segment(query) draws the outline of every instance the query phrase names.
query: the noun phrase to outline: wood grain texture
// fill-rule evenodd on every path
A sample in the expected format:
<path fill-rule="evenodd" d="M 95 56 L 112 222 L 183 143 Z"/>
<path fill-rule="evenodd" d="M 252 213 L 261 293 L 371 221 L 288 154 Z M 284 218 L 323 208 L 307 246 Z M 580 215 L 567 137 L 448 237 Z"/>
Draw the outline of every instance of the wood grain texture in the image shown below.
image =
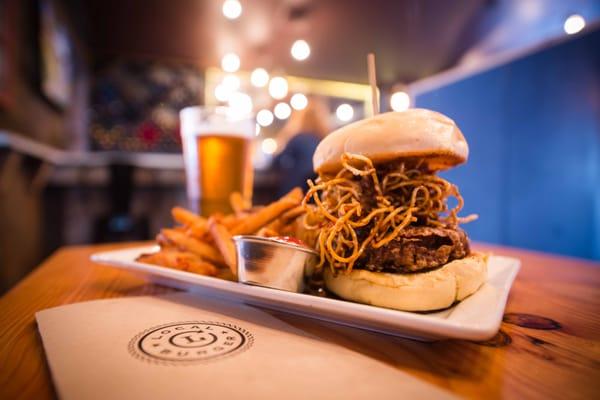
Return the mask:
<path fill-rule="evenodd" d="M 281 313 L 271 312 L 276 316 L 291 324 L 335 343 L 377 359 L 464 397 L 478 398 L 594 398 L 600 391 L 600 264 L 514 249 L 478 245 L 478 249 L 520 258 L 524 264 L 513 287 L 500 333 L 492 340 L 485 343 L 454 341 L 423 343 L 359 330 Z M 150 284 L 130 273 L 89 262 L 89 255 L 95 252 L 136 244 L 71 247 L 59 250 L 12 290 L 0 299 L 0 399 L 25 398 L 39 399 L 54 398 L 55 394 L 34 318 L 35 311 L 65 304 L 103 298 L 169 293 L 171 289 Z"/>

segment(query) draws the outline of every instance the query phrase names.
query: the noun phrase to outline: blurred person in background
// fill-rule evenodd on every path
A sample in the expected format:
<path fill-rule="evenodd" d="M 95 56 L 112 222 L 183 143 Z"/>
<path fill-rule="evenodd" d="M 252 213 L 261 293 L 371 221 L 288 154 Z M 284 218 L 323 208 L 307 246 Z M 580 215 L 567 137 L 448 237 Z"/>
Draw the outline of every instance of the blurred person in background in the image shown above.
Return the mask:
<path fill-rule="evenodd" d="M 294 111 L 287 123 L 277 135 L 278 145 L 282 150 L 274 159 L 272 167 L 279 175 L 279 183 L 277 187 L 277 196 L 281 196 L 293 188 L 299 186 L 306 189 L 306 180 L 315 177 L 313 170 L 312 156 L 319 142 L 330 132 L 329 119 L 330 111 L 326 102 L 321 97 L 309 97 L 307 106 L 303 109 Z"/>

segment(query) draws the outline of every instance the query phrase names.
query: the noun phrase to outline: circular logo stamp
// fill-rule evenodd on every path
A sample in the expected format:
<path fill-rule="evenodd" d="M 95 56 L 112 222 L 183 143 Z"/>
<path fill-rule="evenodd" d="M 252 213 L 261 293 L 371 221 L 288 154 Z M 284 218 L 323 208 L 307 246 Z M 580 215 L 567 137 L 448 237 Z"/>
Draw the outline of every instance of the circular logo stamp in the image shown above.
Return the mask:
<path fill-rule="evenodd" d="M 135 336 L 129 343 L 129 350 L 132 355 L 146 361 L 173 364 L 199 362 L 218 359 L 240 353 L 250 347 L 254 340 L 252 335 L 246 330 L 231 324 L 211 321 L 192 321 L 167 324 L 148 329 Z"/>

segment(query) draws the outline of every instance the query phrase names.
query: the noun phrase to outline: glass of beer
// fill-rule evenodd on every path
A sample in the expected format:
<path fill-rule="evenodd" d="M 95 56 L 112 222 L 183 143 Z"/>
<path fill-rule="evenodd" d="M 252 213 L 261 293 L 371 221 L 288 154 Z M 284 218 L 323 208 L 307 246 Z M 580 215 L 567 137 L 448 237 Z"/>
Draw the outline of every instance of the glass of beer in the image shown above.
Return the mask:
<path fill-rule="evenodd" d="M 180 113 L 182 142 L 186 173 L 187 195 L 190 209 L 202 215 L 208 216 L 217 212 L 226 213 L 231 212 L 229 197 L 232 192 L 240 192 L 246 201 L 250 202 L 252 195 L 253 178 L 252 149 L 255 126 L 254 119 L 248 116 L 240 116 L 227 107 L 203 107 L 197 106 L 183 109 Z"/>

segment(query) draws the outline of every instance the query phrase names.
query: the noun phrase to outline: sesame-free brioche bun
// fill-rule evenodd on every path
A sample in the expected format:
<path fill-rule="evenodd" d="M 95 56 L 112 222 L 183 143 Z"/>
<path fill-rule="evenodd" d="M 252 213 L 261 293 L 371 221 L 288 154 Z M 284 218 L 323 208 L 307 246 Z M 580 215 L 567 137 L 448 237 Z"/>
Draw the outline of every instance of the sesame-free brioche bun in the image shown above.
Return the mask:
<path fill-rule="evenodd" d="M 341 168 L 341 157 L 345 152 L 363 155 L 369 157 L 375 164 L 403 158 L 416 157 L 423 159 L 431 171 L 443 170 L 462 163 L 468 159 L 468 145 L 463 135 L 453 120 L 437 112 L 424 109 L 410 109 L 402 112 L 389 112 L 381 114 L 349 124 L 331 133 L 320 142 L 313 156 L 313 166 L 316 173 L 323 174 L 332 174 L 338 172 Z"/>
<path fill-rule="evenodd" d="M 487 255 L 479 253 L 472 253 L 467 257 L 452 261 L 441 267 L 432 271 L 407 274 L 376 272 L 356 269 L 347 274 L 340 272 L 335 277 L 328 267 L 324 272 L 325 283 L 328 289 L 342 298 L 356 302 L 400 310 L 409 311 L 429 311 L 447 308 L 455 302 L 460 301 L 477 291 L 486 280 L 487 276 Z"/>

